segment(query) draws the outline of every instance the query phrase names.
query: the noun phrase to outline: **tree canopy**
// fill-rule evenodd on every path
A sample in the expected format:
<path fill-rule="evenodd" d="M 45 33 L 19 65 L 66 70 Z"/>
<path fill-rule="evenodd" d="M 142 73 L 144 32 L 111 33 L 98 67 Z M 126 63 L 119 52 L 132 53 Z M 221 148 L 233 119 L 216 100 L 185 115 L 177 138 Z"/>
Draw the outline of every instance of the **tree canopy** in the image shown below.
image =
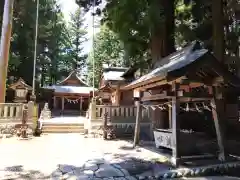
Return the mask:
<path fill-rule="evenodd" d="M 87 36 L 87 32 L 85 28 L 84 27 L 84 19 L 83 17 L 84 15 L 80 7 L 75 12 L 71 14 L 71 21 L 69 27 L 69 28 L 71 47 L 68 52 L 72 60 L 72 68 L 77 69 L 79 69 L 81 72 L 86 66 L 86 61 L 87 55 L 85 54 L 83 54 L 83 49 L 82 44 L 87 41 L 86 34 Z"/>
<path fill-rule="evenodd" d="M 95 40 L 94 43 L 94 47 L 90 53 L 88 60 L 88 80 L 89 84 L 92 84 L 93 78 L 94 75 L 95 79 L 95 87 L 98 87 L 101 76 L 102 70 L 104 65 L 111 66 L 116 66 L 120 67 L 125 66 L 124 57 L 124 50 L 122 42 L 120 41 L 118 36 L 105 25 L 104 25 L 100 27 L 100 32 L 96 34 Z M 93 71 L 93 59 L 95 66 Z"/>
<path fill-rule="evenodd" d="M 228 1 L 224 0 L 213 0 L 209 1 L 205 0 L 152 0 L 148 1 L 144 0 L 107 0 L 106 5 L 101 12 L 102 22 L 107 24 L 107 26 L 119 36 L 120 40 L 124 43 L 125 49 L 128 53 L 128 56 L 134 59 L 138 59 L 149 53 L 150 56 L 146 56 L 143 60 L 147 61 L 149 57 L 153 63 L 172 52 L 177 48 L 184 46 L 187 43 L 193 40 L 199 40 L 204 42 L 205 46 L 214 52 L 218 59 L 228 64 L 234 65 L 231 59 L 235 59 L 234 62 L 239 61 L 239 42 L 238 38 L 239 33 L 238 24 L 240 6 L 237 0 L 232 0 Z M 79 5 L 88 11 L 93 4 L 94 0 L 75 0 Z M 99 6 L 99 1 L 95 4 Z M 232 57 L 238 57 L 237 59 Z"/>
<path fill-rule="evenodd" d="M 94 1 L 96 6 L 94 15 L 100 15 L 101 21 L 101 30 L 96 36 L 94 54 L 95 64 L 98 72 L 96 76 L 99 78 L 103 64 L 129 67 L 138 64 L 143 70 L 151 68 L 154 63 L 175 50 L 194 40 L 200 40 L 213 52 L 218 59 L 226 63 L 231 71 L 240 74 L 239 68 L 239 24 L 240 6 L 237 0 L 213 0 L 209 1 L 205 0 L 130 0 L 105 0 L 106 6 L 100 10 L 101 0 L 75 0 L 79 5 L 79 9 L 71 16 L 71 23 L 67 25 L 60 8 L 56 0 L 40 0 L 39 23 L 39 27 L 37 55 L 37 82 L 42 85 L 53 84 L 61 79 L 74 69 L 85 72 L 88 68 L 89 80 L 92 79 L 92 63 L 93 52 L 90 52 L 89 56 L 83 52 L 83 44 L 86 39 L 86 32 L 83 21 L 85 11 L 89 11 Z M 34 41 L 36 10 L 36 2 L 27 0 L 15 1 L 14 7 L 13 28 L 11 43 L 8 77 L 9 81 L 15 80 L 21 77 L 31 86 L 33 67 Z M 2 16 L 3 11 L 4 1 L 0 1 L 0 16 Z"/>
<path fill-rule="evenodd" d="M 86 33 L 83 27 L 82 19 L 76 19 L 80 14 L 79 9 L 76 13 L 72 14 L 72 22 L 69 26 L 65 20 L 61 9 L 56 0 L 39 0 L 39 14 L 37 54 L 36 77 L 37 83 L 43 86 L 44 85 L 54 84 L 70 73 L 73 69 L 73 65 L 78 61 L 84 63 L 85 59 L 79 59 L 83 57 L 81 44 L 83 43 L 83 37 Z M 15 1 L 14 5 L 13 26 L 8 73 L 8 80 L 15 81 L 20 77 L 24 79 L 28 84 L 32 84 L 34 44 L 36 17 L 36 2 L 27 0 L 22 0 L 20 1 Z M 4 4 L 4 0 L 0 2 L 0 15 L 2 16 Z M 0 17 L 0 24 L 3 18 Z M 85 54 L 83 58 L 87 58 Z"/>

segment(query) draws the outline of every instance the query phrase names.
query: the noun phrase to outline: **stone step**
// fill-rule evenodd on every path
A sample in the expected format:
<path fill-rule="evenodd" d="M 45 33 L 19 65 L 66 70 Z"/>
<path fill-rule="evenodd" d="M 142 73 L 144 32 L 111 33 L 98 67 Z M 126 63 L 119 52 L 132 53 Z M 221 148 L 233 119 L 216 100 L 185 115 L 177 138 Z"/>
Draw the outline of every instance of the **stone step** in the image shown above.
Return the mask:
<path fill-rule="evenodd" d="M 85 132 L 84 129 L 44 129 L 43 127 L 42 132 L 43 133 L 78 133 L 83 134 Z"/>
<path fill-rule="evenodd" d="M 84 133 L 84 125 L 83 123 L 79 124 L 81 123 L 43 123 L 42 126 L 42 132 L 45 133 Z"/>
<path fill-rule="evenodd" d="M 46 125 L 48 126 L 44 125 L 41 127 L 44 129 L 84 129 L 84 126 L 66 126 L 68 125 L 62 126 L 58 126 L 50 125 L 52 126 Z"/>
<path fill-rule="evenodd" d="M 68 127 L 72 126 L 76 126 L 80 127 L 84 126 L 84 123 L 59 123 L 47 122 L 43 122 L 43 124 L 41 125 L 46 126 L 68 126 Z"/>

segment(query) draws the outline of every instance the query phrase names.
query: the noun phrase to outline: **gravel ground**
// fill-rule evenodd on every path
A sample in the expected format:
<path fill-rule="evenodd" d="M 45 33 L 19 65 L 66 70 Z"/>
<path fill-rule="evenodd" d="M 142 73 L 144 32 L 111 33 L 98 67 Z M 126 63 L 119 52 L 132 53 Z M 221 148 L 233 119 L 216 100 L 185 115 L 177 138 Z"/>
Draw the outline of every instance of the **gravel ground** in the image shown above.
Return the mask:
<path fill-rule="evenodd" d="M 132 149 L 131 144 L 125 141 L 107 141 L 97 138 L 86 138 L 82 135 L 76 134 L 49 134 L 27 140 L 21 140 L 14 138 L 4 139 L 0 139 L 0 180 L 43 179 L 56 179 L 87 180 L 135 180 L 140 179 L 145 176 L 155 176 L 160 173 L 167 171 L 173 167 L 165 164 L 157 164 L 150 161 L 153 159 L 158 159 L 162 157 L 158 154 L 143 148 Z M 189 180 L 216 180 L 229 179 L 226 177 L 209 177 L 201 178 L 189 178 Z"/>
<path fill-rule="evenodd" d="M 19 140 L 14 138 L 4 139 L 0 139 L 0 179 L 62 179 L 60 178 L 67 179 L 90 179 L 88 178 L 103 179 L 109 177 L 122 178 L 126 179 L 135 176 L 141 176 L 141 174 L 149 176 L 167 170 L 171 167 L 163 164 L 154 165 L 148 160 L 159 158 L 159 154 L 140 148 L 136 149 L 132 149 L 130 143 L 123 141 L 107 141 L 97 138 L 84 138 L 84 136 L 77 134 L 49 134 L 28 140 Z"/>

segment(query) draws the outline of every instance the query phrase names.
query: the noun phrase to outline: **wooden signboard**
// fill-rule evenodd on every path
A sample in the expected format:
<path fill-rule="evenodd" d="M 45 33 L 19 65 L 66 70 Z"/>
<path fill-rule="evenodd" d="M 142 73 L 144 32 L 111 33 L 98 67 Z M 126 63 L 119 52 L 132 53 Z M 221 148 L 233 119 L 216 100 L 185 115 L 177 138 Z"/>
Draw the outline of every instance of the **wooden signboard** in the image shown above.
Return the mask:
<path fill-rule="evenodd" d="M 172 134 L 171 132 L 163 131 L 165 132 L 158 131 L 154 131 L 154 134 L 155 144 L 157 148 L 162 147 L 168 148 L 172 149 Z"/>

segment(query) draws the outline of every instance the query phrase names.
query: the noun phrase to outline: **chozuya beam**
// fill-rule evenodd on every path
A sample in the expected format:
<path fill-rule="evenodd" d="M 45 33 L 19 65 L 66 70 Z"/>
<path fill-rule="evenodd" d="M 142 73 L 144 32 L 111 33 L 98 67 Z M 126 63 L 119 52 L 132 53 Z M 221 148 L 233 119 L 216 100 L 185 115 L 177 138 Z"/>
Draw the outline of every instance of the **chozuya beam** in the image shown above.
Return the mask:
<path fill-rule="evenodd" d="M 193 88 L 205 85 L 210 86 L 218 84 L 225 82 L 224 81 L 222 77 L 217 77 L 206 82 L 198 79 L 190 79 L 185 76 L 181 76 L 180 78 L 174 79 L 170 77 L 155 77 L 149 80 L 144 81 L 136 84 L 134 85 L 121 86 L 120 89 L 126 90 L 129 89 L 138 89 L 142 91 L 145 91 L 153 88 L 158 87 L 165 85 L 172 85 L 173 82 L 179 83 L 181 87 L 179 88 L 182 89 L 182 87 L 186 86 L 186 85 Z"/>
<path fill-rule="evenodd" d="M 154 88 L 155 87 L 164 85 L 169 84 L 171 85 L 174 81 L 175 82 L 179 83 L 179 82 L 183 80 L 181 79 L 186 79 L 186 77 L 184 76 L 181 77 L 174 80 L 169 80 L 164 77 L 165 78 L 157 78 L 160 80 L 156 81 L 153 82 L 149 80 L 149 82 L 148 83 L 144 85 L 140 85 L 140 87 L 138 87 L 139 90 L 144 91 L 148 89 Z M 154 79 L 153 77 L 152 79 Z"/>
<path fill-rule="evenodd" d="M 4 103 L 5 101 L 5 96 L 6 82 L 8 63 L 9 55 L 10 41 L 12 29 L 12 24 L 13 8 L 14 0 L 5 0 L 4 10 L 2 26 L 1 42 L 0 49 L 0 74 L 0 103 Z"/>
<path fill-rule="evenodd" d="M 180 102 L 199 101 L 204 101 L 211 100 L 211 99 L 213 96 L 209 93 L 201 93 L 204 94 L 200 97 L 196 96 L 194 93 L 190 92 L 184 92 L 183 90 L 179 90 L 175 93 L 177 93 L 177 97 L 178 97 Z M 175 92 L 163 91 L 159 94 L 154 94 L 149 96 L 143 97 L 142 96 L 141 101 L 150 101 L 163 100 L 167 100 L 173 98 Z M 180 85 L 179 86 L 180 88 Z"/>

